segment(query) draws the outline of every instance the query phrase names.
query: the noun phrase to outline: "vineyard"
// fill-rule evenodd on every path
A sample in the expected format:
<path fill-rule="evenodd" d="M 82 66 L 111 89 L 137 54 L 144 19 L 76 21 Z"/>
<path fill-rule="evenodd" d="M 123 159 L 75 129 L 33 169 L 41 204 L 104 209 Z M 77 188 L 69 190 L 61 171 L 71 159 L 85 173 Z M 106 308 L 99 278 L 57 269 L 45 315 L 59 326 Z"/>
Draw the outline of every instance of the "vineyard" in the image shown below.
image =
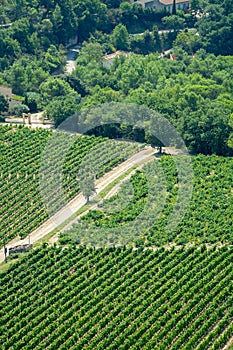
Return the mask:
<path fill-rule="evenodd" d="M 206 243 L 233 243 L 232 226 L 233 198 L 232 188 L 233 178 L 233 158 L 227 158 L 216 156 L 205 157 L 200 155 L 192 159 L 194 173 L 195 177 L 193 193 L 188 209 L 183 219 L 172 233 L 167 233 L 166 226 L 169 217 L 177 200 L 178 185 L 178 175 L 171 156 L 163 156 L 160 161 L 161 168 L 159 168 L 157 160 L 144 166 L 143 170 L 135 174 L 126 182 L 122 186 L 120 191 L 114 196 L 100 203 L 98 210 L 92 210 L 68 231 L 60 234 L 60 243 L 79 242 L 98 246 L 111 243 L 111 239 L 114 243 L 132 243 L 131 239 L 138 246 L 142 245 L 149 246 L 162 246 L 171 243 L 183 245 L 193 241 L 197 244 Z"/>
<path fill-rule="evenodd" d="M 140 248 L 136 250 L 121 248 L 100 249 L 79 247 L 74 248 L 48 247 L 36 249 L 25 256 L 6 272 L 1 274 L 1 330 L 0 345 L 2 349 L 81 349 L 113 349 L 155 349 L 189 349 L 221 349 L 229 340 L 233 331 L 233 301 L 232 284 L 233 272 L 231 264 L 233 257 L 233 249 L 226 246 L 207 248 L 203 245 L 199 248 L 177 249 L 166 250 L 162 248 L 155 250 Z"/>
<path fill-rule="evenodd" d="M 24 237 L 39 225 L 77 194 L 80 188 L 79 184 L 79 180 L 83 175 L 79 170 L 81 164 L 84 162 L 82 171 L 88 171 L 85 165 L 90 159 L 89 151 L 93 149 L 93 153 L 96 159 L 91 161 L 97 178 L 101 176 L 138 149 L 138 145 L 132 143 L 109 140 L 99 137 L 89 136 L 82 137 L 61 132 L 54 133 L 43 129 L 31 130 L 27 128 L 13 128 L 9 126 L 0 126 L 0 136 L 1 170 L 0 175 L 1 195 L 0 214 L 1 218 L 0 227 L 0 246 L 2 246 L 4 238 L 6 242 L 17 236 Z M 105 160 L 96 158 L 95 152 L 97 146 L 102 147 L 104 157 L 104 150 L 108 149 L 108 156 Z M 99 166 L 95 165 L 97 160 Z M 59 192 L 58 185 L 61 185 Z"/>
<path fill-rule="evenodd" d="M 233 325 L 233 295 L 232 282 L 233 276 L 232 223 L 233 201 L 232 185 L 233 181 L 233 158 L 200 155 L 192 158 L 194 177 L 193 193 L 186 213 L 173 232 L 167 233 L 166 226 L 174 208 L 182 205 L 178 198 L 180 186 L 185 190 L 189 182 L 187 176 L 182 184 L 173 159 L 169 156 L 158 157 L 134 172 L 132 176 L 122 183 L 117 193 L 107 199 L 98 196 L 97 208 L 80 217 L 70 230 L 60 233 L 59 245 L 44 244 L 23 255 L 0 272 L 0 296 L 0 349 L 12 349 L 110 350 L 221 350 L 232 341 Z M 1 187 L 1 243 L 18 235 L 24 237 L 77 194 L 88 174 L 97 179 L 140 148 L 136 143 L 122 142 L 91 136 L 82 136 L 32 129 L 6 127 L 0 127 L 1 169 L 0 177 Z"/>

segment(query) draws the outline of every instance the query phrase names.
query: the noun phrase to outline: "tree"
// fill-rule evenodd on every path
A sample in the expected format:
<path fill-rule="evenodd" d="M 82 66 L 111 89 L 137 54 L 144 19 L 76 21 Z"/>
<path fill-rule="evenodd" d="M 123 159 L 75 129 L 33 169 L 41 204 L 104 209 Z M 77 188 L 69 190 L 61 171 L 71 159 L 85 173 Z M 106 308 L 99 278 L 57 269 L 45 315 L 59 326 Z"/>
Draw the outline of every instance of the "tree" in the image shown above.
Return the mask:
<path fill-rule="evenodd" d="M 162 148 L 164 145 L 158 138 L 149 132 L 147 131 L 145 134 L 145 141 L 153 147 L 157 147 L 160 154 L 161 152 L 162 154 Z"/>
<path fill-rule="evenodd" d="M 12 110 L 12 114 L 13 112 L 17 117 L 21 117 L 23 113 L 28 113 L 29 111 L 29 107 L 27 105 L 23 104 L 17 104 L 13 106 L 11 110 Z"/>
<path fill-rule="evenodd" d="M 41 83 L 47 78 L 49 74 L 42 68 L 42 62 L 38 59 L 34 59 L 27 57 L 23 57 L 14 62 L 10 69 L 4 72 L 5 79 L 10 83 L 12 87 L 13 93 L 24 96 L 27 91 L 37 91 Z"/>
<path fill-rule="evenodd" d="M 151 34 L 148 29 L 143 33 L 143 35 L 134 35 L 132 39 L 131 40 L 131 51 L 135 52 L 136 53 L 148 54 L 152 52 L 155 52 L 157 47 L 157 43 L 153 32 Z"/>
<path fill-rule="evenodd" d="M 80 108 L 80 97 L 77 93 L 73 93 L 66 96 L 55 97 L 45 108 L 48 118 L 54 120 L 55 125 L 56 127 L 64 121 L 64 120 L 78 112 Z"/>
<path fill-rule="evenodd" d="M 0 113 L 3 112 L 7 112 L 9 107 L 9 103 L 3 95 L 0 95 Z"/>
<path fill-rule="evenodd" d="M 84 42 L 83 46 L 79 53 L 77 61 L 79 65 L 80 64 L 85 66 L 87 65 L 91 62 L 94 62 L 102 65 L 104 53 L 103 52 L 103 47 L 98 43 L 90 43 Z"/>
<path fill-rule="evenodd" d="M 122 18 L 121 23 L 125 24 L 126 25 L 133 22 L 135 17 L 134 14 L 133 5 L 128 2 L 125 1 L 120 4 L 120 9 L 122 14 Z"/>
<path fill-rule="evenodd" d="M 46 81 L 41 84 L 39 89 L 44 102 L 46 104 L 50 103 L 51 101 L 54 97 L 65 96 L 71 94 L 77 95 L 76 94 L 76 92 L 70 87 L 69 83 L 59 78 L 57 78 L 49 77 Z"/>
<path fill-rule="evenodd" d="M 176 0 L 173 0 L 172 13 L 172 15 L 176 15 Z"/>
<path fill-rule="evenodd" d="M 198 30 L 203 47 L 208 51 L 206 52 L 211 52 L 217 55 L 232 55 L 233 51 L 232 34 L 233 36 L 233 17 L 231 12 L 229 12 L 231 6 L 224 8 L 224 4 L 228 4 L 226 3 L 222 4 L 215 2 L 213 4 L 211 0 L 211 5 L 209 2 L 203 3 L 203 14 L 198 20 L 196 25 Z"/>
<path fill-rule="evenodd" d="M 121 92 L 113 90 L 112 88 L 106 87 L 101 89 L 100 86 L 95 86 L 92 91 L 92 93 L 89 97 L 88 95 L 83 102 L 83 106 L 88 107 L 104 103 L 109 103 L 113 101 L 118 102 L 123 100 L 123 96 L 121 93 Z"/>
<path fill-rule="evenodd" d="M 28 92 L 25 97 L 25 103 L 29 108 L 31 113 L 35 113 L 38 112 L 38 106 L 40 102 L 41 99 L 39 94 L 35 92 Z"/>
<path fill-rule="evenodd" d="M 10 60 L 17 57 L 21 54 L 21 49 L 19 44 L 18 41 L 9 37 L 0 36 L 0 57 L 4 57 L 5 56 L 9 57 Z"/>
<path fill-rule="evenodd" d="M 231 133 L 228 140 L 228 146 L 231 148 L 233 148 L 233 132 L 231 132 Z M 233 112 L 230 117 L 229 124 L 229 125 L 233 130 Z"/>
<path fill-rule="evenodd" d="M 23 95 L 26 89 L 26 81 L 27 79 L 24 67 L 23 66 L 20 61 L 16 61 L 13 65 L 8 72 L 7 77 L 8 82 L 11 84 L 13 93 L 20 95 Z"/>
<path fill-rule="evenodd" d="M 61 8 L 57 3 L 55 7 L 55 8 L 52 14 L 52 21 L 55 33 L 58 34 L 59 34 L 60 29 L 62 28 L 63 18 L 61 10 Z"/>
<path fill-rule="evenodd" d="M 82 192 L 88 203 L 91 195 L 93 195 L 96 191 L 94 181 L 94 176 L 91 174 L 89 174 L 86 178 L 81 181 L 80 182 L 80 188 Z"/>
<path fill-rule="evenodd" d="M 178 34 L 174 42 L 174 47 L 179 47 L 181 48 L 188 53 L 191 54 L 197 51 L 201 46 L 201 44 L 200 39 L 198 35 L 196 35 L 196 31 L 183 31 L 179 33 Z"/>
<path fill-rule="evenodd" d="M 123 50 L 129 50 L 130 43 L 129 38 L 129 34 L 126 27 L 124 25 L 120 24 L 114 28 L 112 35 L 112 42 L 116 49 Z"/>
<path fill-rule="evenodd" d="M 65 56 L 61 49 L 59 51 L 55 45 L 51 45 L 45 54 L 43 62 L 45 66 L 45 68 L 51 72 L 59 68 L 65 61 Z"/>
<path fill-rule="evenodd" d="M 152 31 L 153 34 L 155 47 L 156 51 L 160 51 L 161 49 L 161 39 L 159 34 L 157 25 L 154 25 Z"/>
<path fill-rule="evenodd" d="M 176 15 L 170 15 L 172 16 L 167 16 L 162 18 L 162 21 L 167 28 L 170 29 L 174 29 L 172 30 L 177 31 L 183 29 L 185 25 L 185 20 L 182 18 Z"/>
<path fill-rule="evenodd" d="M 29 18 L 21 18 L 14 22 L 11 28 L 12 32 L 13 32 L 12 37 L 13 39 L 17 40 L 20 44 L 21 48 L 28 49 L 29 47 L 29 41 L 28 41 L 30 33 L 30 23 Z"/>
<path fill-rule="evenodd" d="M 67 1 L 57 1 L 57 3 L 53 12 L 52 17 L 52 22 L 54 27 L 55 33 L 59 41 L 59 43 L 67 43 L 69 39 L 70 38 L 76 34 L 77 26 L 77 17 L 74 11 L 74 2 L 70 0 L 65 0 Z"/>

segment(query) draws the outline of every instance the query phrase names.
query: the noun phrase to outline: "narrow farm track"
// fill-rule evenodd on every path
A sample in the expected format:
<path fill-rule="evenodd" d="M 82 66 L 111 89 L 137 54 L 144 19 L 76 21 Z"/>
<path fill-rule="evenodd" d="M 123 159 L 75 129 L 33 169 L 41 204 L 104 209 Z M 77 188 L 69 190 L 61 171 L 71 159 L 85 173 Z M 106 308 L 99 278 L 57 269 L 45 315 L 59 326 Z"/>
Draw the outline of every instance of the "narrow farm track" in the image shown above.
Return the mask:
<path fill-rule="evenodd" d="M 72 216 L 76 212 L 80 209 L 86 204 L 86 200 L 81 192 L 74 198 L 70 202 L 34 231 L 30 233 L 31 234 L 23 239 L 16 238 L 7 244 L 7 248 L 8 248 L 22 244 L 27 244 L 29 241 L 29 237 L 30 235 L 30 243 L 34 243 L 41 239 L 59 226 Z M 96 194 L 98 194 L 106 188 L 110 184 L 127 171 L 136 165 L 146 161 L 150 159 L 156 151 L 153 147 L 148 147 L 138 152 L 125 161 L 120 164 L 102 177 L 96 181 Z M 0 263 L 4 261 L 4 253 L 3 248 L 0 253 Z"/>
<path fill-rule="evenodd" d="M 133 175 L 138 170 L 142 169 L 146 162 L 147 163 L 155 158 L 152 156 L 148 158 L 146 158 L 133 170 L 121 180 L 118 181 L 116 185 L 112 187 L 108 193 L 103 197 L 103 199 L 107 199 L 115 195 L 120 189 L 121 185 Z M 49 244 L 52 244 L 58 241 L 59 237 L 59 233 L 70 229 L 81 217 L 86 215 L 89 211 L 93 210 L 98 209 L 99 200 L 98 202 L 92 205 L 90 205 L 88 209 L 80 214 L 72 220 L 69 221 L 62 229 L 49 239 Z"/>

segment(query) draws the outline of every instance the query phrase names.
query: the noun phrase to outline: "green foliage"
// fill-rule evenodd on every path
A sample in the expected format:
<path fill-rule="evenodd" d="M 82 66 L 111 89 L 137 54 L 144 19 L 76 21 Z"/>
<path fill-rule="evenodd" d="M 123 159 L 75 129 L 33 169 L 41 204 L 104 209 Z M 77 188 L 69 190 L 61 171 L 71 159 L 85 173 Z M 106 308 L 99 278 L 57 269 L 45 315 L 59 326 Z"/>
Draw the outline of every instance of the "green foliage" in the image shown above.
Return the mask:
<path fill-rule="evenodd" d="M 50 77 L 40 85 L 40 93 L 42 98 L 45 105 L 52 101 L 54 98 L 61 97 L 65 97 L 69 95 L 77 96 L 77 94 L 70 86 L 67 82 L 59 78 L 56 78 Z"/>
<path fill-rule="evenodd" d="M 111 88 L 107 87 L 101 89 L 101 87 L 97 85 L 92 89 L 91 95 L 87 96 L 83 101 L 82 107 L 89 107 L 94 106 L 105 103 L 112 102 L 112 101 L 117 102 L 123 101 L 123 95 L 120 91 L 116 91 Z"/>
<path fill-rule="evenodd" d="M 200 38 L 197 34 L 196 30 L 192 31 L 183 31 L 179 33 L 178 34 L 174 42 L 174 47 L 179 47 L 181 48 L 190 55 L 195 52 L 201 48 L 201 42 Z"/>
<path fill-rule="evenodd" d="M 98 226 L 107 228 L 110 227 L 114 227 L 118 225 L 124 224 L 128 222 L 133 221 L 143 208 L 144 204 L 144 199 L 148 194 L 148 188 L 145 175 L 139 172 L 131 177 L 130 181 L 127 182 L 124 187 L 124 192 L 122 195 L 127 201 L 126 194 L 131 184 L 132 186 L 132 194 L 127 204 L 125 205 L 123 210 L 114 208 L 113 202 L 116 202 L 121 199 L 121 194 L 104 201 L 104 205 L 102 207 L 104 214 L 100 211 L 91 211 L 85 216 L 81 218 L 85 222 L 91 223 Z M 122 201 L 118 204 L 122 207 Z"/>
<path fill-rule="evenodd" d="M 63 122 L 66 118 L 70 117 L 76 113 L 80 110 L 80 96 L 76 93 L 71 93 L 64 96 L 59 96 L 53 97 L 53 98 L 50 103 L 48 103 L 45 110 L 46 112 L 47 117 L 55 122 L 55 126 L 57 126 Z"/>
<path fill-rule="evenodd" d="M 86 66 L 91 63 L 94 63 L 99 65 L 102 64 L 104 54 L 103 52 L 103 48 L 99 43 L 95 43 L 89 42 L 91 43 L 84 42 L 82 48 L 79 53 L 77 61 L 80 65 Z"/>
<path fill-rule="evenodd" d="M 13 94 L 12 95 L 12 99 L 16 101 L 22 102 L 26 99 L 24 97 L 19 95 Z"/>
<path fill-rule="evenodd" d="M 90 175 L 88 175 L 81 181 L 80 182 L 80 189 L 82 192 L 84 197 L 86 198 L 87 202 L 88 203 L 91 196 L 95 193 L 95 189 L 94 176 Z"/>
<path fill-rule="evenodd" d="M 18 104 L 20 103 L 16 104 L 11 108 L 11 112 L 17 116 L 18 117 L 22 117 L 22 114 L 25 113 L 29 112 L 29 107 L 25 104 Z"/>
<path fill-rule="evenodd" d="M 198 19 L 197 23 L 197 27 L 199 35 L 200 35 L 203 47 L 209 52 L 213 53 L 216 55 L 233 55 L 233 49 L 232 38 L 233 32 L 232 9 L 232 5 L 227 2 L 223 3 L 221 2 L 213 3 L 209 1 L 204 4 L 202 11 L 203 15 Z"/>
<path fill-rule="evenodd" d="M 53 213 L 59 209 L 62 205 L 76 194 L 79 190 L 79 185 L 76 179 L 78 168 L 81 163 L 84 156 L 94 145 L 102 141 L 104 139 L 92 137 L 81 137 L 76 136 L 72 147 L 67 154 L 64 163 L 64 172 L 62 182 L 64 186 L 64 193 L 62 198 L 59 192 L 55 194 L 53 189 L 48 196 L 49 206 L 46 208 L 41 196 L 42 196 L 40 189 L 42 158 L 42 153 L 52 133 L 49 131 L 41 129 L 37 130 L 31 130 L 27 128 L 19 128 L 15 130 L 11 127 L 5 127 L 1 126 L 0 128 L 1 142 L 0 140 L 2 173 L 1 180 L 1 216 L 2 218 L 0 227 L 1 233 L 0 242 L 3 243 L 3 236 L 5 235 L 7 241 L 19 234 L 22 238 L 41 224 L 44 220 L 48 218 L 48 213 Z M 53 159 L 48 160 L 48 169 L 51 169 L 52 163 L 58 167 L 63 161 L 61 156 L 63 143 L 68 144 L 71 140 L 71 136 L 61 133 L 60 138 L 60 148 L 56 144 L 54 151 L 55 155 Z M 59 174 L 55 174 L 51 178 L 51 173 L 48 173 L 48 179 L 43 181 L 49 189 L 50 180 L 52 184 L 59 181 Z M 76 162 L 76 168 L 72 165 Z M 53 152 L 52 148 L 49 152 Z"/>
<path fill-rule="evenodd" d="M 3 112 L 7 112 L 9 107 L 9 103 L 3 95 L 0 95 L 0 113 Z"/>
<path fill-rule="evenodd" d="M 129 50 L 129 44 L 130 46 L 129 39 L 129 35 L 127 30 L 125 26 L 121 24 L 120 24 L 114 28 L 112 35 L 112 42 L 116 49 L 121 50 L 125 50 L 125 51 Z"/>
<path fill-rule="evenodd" d="M 229 147 L 233 148 L 233 133 L 232 131 L 229 137 L 228 143 Z M 229 122 L 230 127 L 233 129 L 233 114 L 231 114 Z"/>
<path fill-rule="evenodd" d="M 167 232 L 166 227 L 168 219 L 177 203 L 177 195 L 178 187 L 185 185 L 179 182 L 175 165 L 171 157 L 165 156 L 158 160 L 145 166 L 141 172 L 136 172 L 122 187 L 116 195 L 100 204 L 98 210 L 91 211 L 69 230 L 60 234 L 60 241 L 65 243 L 79 241 L 85 244 L 90 243 L 90 237 L 94 236 L 92 241 L 98 246 L 102 243 L 108 244 L 106 239 L 114 232 L 117 236 L 116 240 L 123 244 L 125 239 L 140 241 L 147 246 L 163 246 L 170 243 L 176 244 L 201 243 L 215 243 L 219 242 L 232 244 L 232 196 L 232 174 L 233 158 L 197 156 L 192 158 L 192 162 L 194 173 L 194 187 L 191 200 L 184 218 L 173 232 Z M 163 171 L 159 170 L 158 162 L 160 162 Z M 94 228 L 98 227 L 98 235 Z M 154 179 L 156 173 L 158 180 Z M 150 192 L 148 187 L 150 182 Z M 152 187 L 154 192 L 152 197 Z M 143 217 L 140 216 L 143 211 Z M 159 181 L 155 182 L 152 186 L 153 181 Z"/>
<path fill-rule="evenodd" d="M 56 133 L 55 141 L 50 143 L 50 137 L 55 134 L 51 131 L 42 129 L 16 128 L 9 126 L 0 126 L 0 139 L 1 173 L 0 181 L 1 191 L 1 200 L 0 213 L 1 217 L 0 228 L 0 247 L 3 243 L 4 235 L 6 242 L 18 235 L 24 237 L 36 228 L 51 215 L 53 214 L 78 193 L 80 187 L 77 175 L 84 158 L 92 148 L 106 140 L 101 137 L 88 136 L 82 137 L 60 132 Z M 98 163 L 98 173 L 100 177 L 114 166 L 126 158 L 138 148 L 136 144 L 120 143 L 120 158 L 115 152 L 119 143 L 115 143 L 111 140 L 107 150 L 102 159 L 98 154 L 90 164 Z M 60 180 L 64 190 L 62 193 L 57 189 Z M 45 147 L 49 148 L 48 152 L 44 154 Z M 60 176 L 59 168 L 62 173 L 62 180 Z M 64 150 L 68 151 L 64 156 Z M 124 154 L 124 148 L 127 150 Z"/>
<path fill-rule="evenodd" d="M 23 57 L 18 60 L 14 62 L 14 63 L 8 70 L 4 72 L 5 79 L 9 82 L 12 87 L 13 93 L 23 96 L 30 91 L 34 92 L 38 92 L 39 85 L 49 76 L 49 73 L 41 67 L 41 61 L 36 60 L 32 60 L 29 58 Z"/>
<path fill-rule="evenodd" d="M 94 350 L 126 349 L 130 348 L 149 349 L 163 348 L 170 345 L 172 349 L 205 349 L 211 346 L 215 349 L 222 349 L 232 337 L 232 248 L 226 246 L 206 248 L 202 245 L 199 249 L 192 247 L 188 249 L 155 250 L 139 248 L 135 250 L 123 248 L 88 249 L 82 246 L 77 248 L 46 247 L 34 250 L 14 264 L 6 272 L 1 274 L 1 295 L 2 305 L 0 346 L 8 348 L 34 348 L 39 347 L 55 349 L 81 349 Z M 30 323 L 30 334 L 27 330 Z"/>
<path fill-rule="evenodd" d="M 64 54 L 63 50 L 58 50 L 56 46 L 55 45 L 51 45 L 46 52 L 45 55 L 43 62 L 44 69 L 48 70 L 49 72 L 53 72 L 54 70 L 59 69 L 62 64 L 64 64 L 65 60 L 64 59 Z"/>
<path fill-rule="evenodd" d="M 208 55 L 202 50 L 197 51 L 192 58 L 191 51 L 199 42 L 198 36 L 188 32 L 183 35 L 187 41 L 182 43 L 183 34 L 176 40 L 179 45 L 184 45 L 191 50 L 189 54 L 179 48 L 175 50 L 176 60 L 162 59 L 156 54 L 145 56 L 132 54 L 128 57 L 121 56 L 114 59 L 110 67 L 106 68 L 92 60 L 85 67 L 80 61 L 74 74 L 79 77 L 80 83 L 91 94 L 83 99 L 85 106 L 114 101 L 124 101 L 144 105 L 160 113 L 173 123 L 183 137 L 191 152 L 208 154 L 215 153 L 221 155 L 229 155 L 233 153 L 226 144 L 231 130 L 229 123 L 230 114 L 233 113 L 233 102 L 232 98 L 233 88 L 231 73 L 233 66 L 232 57 Z"/>
<path fill-rule="evenodd" d="M 199 12 L 197 11 L 201 9 L 201 1 L 199 0 L 191 0 L 191 10 L 195 13 Z"/>
<path fill-rule="evenodd" d="M 25 97 L 25 103 L 28 107 L 31 113 L 35 113 L 38 112 L 39 105 L 41 104 L 41 98 L 39 93 L 35 92 L 28 92 Z"/>
<path fill-rule="evenodd" d="M 136 53 L 145 54 L 147 54 L 158 51 L 161 51 L 161 43 L 160 38 L 158 34 L 158 29 L 155 25 L 152 32 L 149 32 L 148 30 L 143 33 L 143 35 L 135 35 L 131 37 L 130 42 L 130 46 L 132 51 Z"/>
<path fill-rule="evenodd" d="M 163 24 L 169 29 L 174 29 L 172 30 L 177 31 L 183 29 L 185 25 L 185 20 L 177 15 L 173 14 L 171 16 L 167 16 L 162 19 Z"/>

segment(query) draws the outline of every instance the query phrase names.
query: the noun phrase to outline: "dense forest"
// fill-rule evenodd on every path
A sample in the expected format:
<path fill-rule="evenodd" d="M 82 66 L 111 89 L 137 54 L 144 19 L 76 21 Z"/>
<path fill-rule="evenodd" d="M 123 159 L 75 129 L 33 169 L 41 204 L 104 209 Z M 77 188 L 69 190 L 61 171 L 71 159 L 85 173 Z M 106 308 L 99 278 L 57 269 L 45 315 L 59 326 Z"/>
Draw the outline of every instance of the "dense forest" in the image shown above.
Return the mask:
<path fill-rule="evenodd" d="M 233 88 L 232 82 L 233 60 L 233 3 L 229 0 L 192 0 L 189 14 L 178 10 L 175 14 L 148 8 L 143 9 L 141 5 L 118 0 L 100 1 L 69 0 L 63 1 L 23 0 L 15 2 L 5 0 L 0 3 L 0 83 L 12 87 L 13 93 L 22 96 L 24 106 L 31 112 L 46 110 L 47 116 L 58 125 L 66 118 L 82 109 L 98 104 L 113 102 L 125 102 L 145 105 L 167 117 L 182 135 L 191 152 L 208 154 L 231 155 L 232 138 Z M 82 47 L 78 56 L 76 70 L 71 74 L 65 74 L 66 49 L 72 39 L 77 41 Z M 128 57 L 121 56 L 116 58 L 109 68 L 103 64 L 104 55 L 120 50 L 131 52 Z M 7 112 L 7 102 L 0 96 L 0 112 Z M 172 48 L 173 60 L 163 51 Z"/>

